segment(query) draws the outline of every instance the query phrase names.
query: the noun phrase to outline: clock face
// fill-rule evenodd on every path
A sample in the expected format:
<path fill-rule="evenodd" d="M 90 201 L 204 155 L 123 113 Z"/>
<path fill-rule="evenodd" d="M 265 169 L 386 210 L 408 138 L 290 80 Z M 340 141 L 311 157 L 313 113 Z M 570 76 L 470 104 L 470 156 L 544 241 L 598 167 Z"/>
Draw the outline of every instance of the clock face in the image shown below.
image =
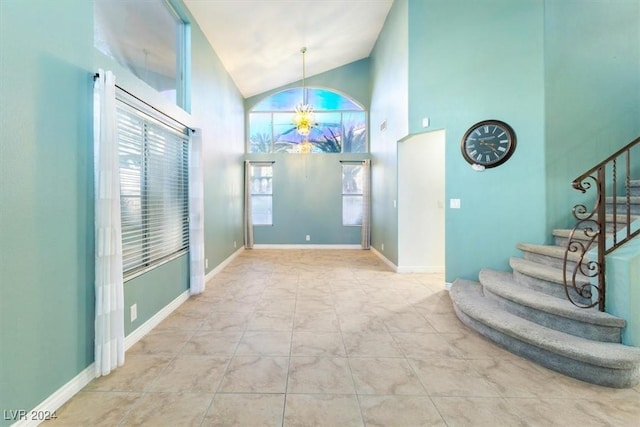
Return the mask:
<path fill-rule="evenodd" d="M 506 123 L 496 120 L 487 120 L 475 124 L 466 132 L 462 140 L 461 148 L 462 154 L 466 161 L 472 165 L 476 164 L 488 168 L 495 167 L 505 162 L 514 152 L 516 145 L 516 137 L 512 128 Z"/>

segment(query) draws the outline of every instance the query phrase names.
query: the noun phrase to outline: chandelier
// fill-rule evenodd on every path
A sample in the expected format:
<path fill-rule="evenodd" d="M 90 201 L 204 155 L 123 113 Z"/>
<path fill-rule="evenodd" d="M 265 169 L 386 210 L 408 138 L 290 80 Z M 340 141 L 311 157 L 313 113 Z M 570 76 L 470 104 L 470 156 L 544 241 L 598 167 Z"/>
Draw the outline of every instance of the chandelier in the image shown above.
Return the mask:
<path fill-rule="evenodd" d="M 302 47 L 300 51 L 302 55 L 302 102 L 295 107 L 295 111 L 293 119 L 298 134 L 304 138 L 299 147 L 300 152 L 307 153 L 311 151 L 312 145 L 308 140 L 311 129 L 315 124 L 314 114 L 312 105 L 308 104 L 308 96 L 305 84 L 306 70 L 305 56 L 307 49 L 306 47 Z"/>

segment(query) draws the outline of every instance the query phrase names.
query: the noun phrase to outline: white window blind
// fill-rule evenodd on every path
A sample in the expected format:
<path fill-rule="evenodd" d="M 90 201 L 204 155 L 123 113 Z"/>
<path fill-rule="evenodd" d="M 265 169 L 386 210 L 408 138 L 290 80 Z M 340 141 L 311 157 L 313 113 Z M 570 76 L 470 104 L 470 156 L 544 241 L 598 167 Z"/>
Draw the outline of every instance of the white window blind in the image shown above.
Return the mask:
<path fill-rule="evenodd" d="M 178 128 L 170 119 L 163 123 L 159 114 L 153 117 L 119 100 L 117 107 L 117 124 L 120 166 L 122 226 L 123 265 L 125 279 L 129 279 L 183 253 L 188 250 L 188 147 L 189 143 L 188 130 L 184 128 Z"/>

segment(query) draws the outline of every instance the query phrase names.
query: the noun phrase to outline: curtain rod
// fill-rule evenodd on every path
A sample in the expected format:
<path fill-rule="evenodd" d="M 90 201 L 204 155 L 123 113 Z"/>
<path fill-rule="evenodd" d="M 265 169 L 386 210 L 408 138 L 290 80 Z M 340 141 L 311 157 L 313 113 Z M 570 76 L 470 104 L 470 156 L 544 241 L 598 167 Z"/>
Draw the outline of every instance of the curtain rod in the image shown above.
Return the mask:
<path fill-rule="evenodd" d="M 122 87 L 116 84 L 115 87 L 135 99 L 144 104 L 150 108 L 163 115 L 168 117 L 186 128 L 192 133 L 196 133 L 196 130 L 188 126 L 176 119 L 167 115 L 167 114 L 145 101 L 128 91 Z M 94 81 L 100 77 L 100 73 L 95 73 L 93 77 Z"/>

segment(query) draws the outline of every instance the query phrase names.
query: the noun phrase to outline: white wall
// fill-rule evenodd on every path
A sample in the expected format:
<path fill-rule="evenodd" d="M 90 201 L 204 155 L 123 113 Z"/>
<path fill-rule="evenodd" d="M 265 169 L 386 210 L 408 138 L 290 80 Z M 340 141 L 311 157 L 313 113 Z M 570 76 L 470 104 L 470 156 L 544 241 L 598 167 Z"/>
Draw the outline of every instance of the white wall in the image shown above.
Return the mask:
<path fill-rule="evenodd" d="M 444 210 L 445 130 L 440 130 L 410 136 L 398 143 L 398 221 L 399 225 L 398 248 L 399 252 L 398 271 L 403 272 L 417 271 L 422 272 L 444 272 Z"/>

